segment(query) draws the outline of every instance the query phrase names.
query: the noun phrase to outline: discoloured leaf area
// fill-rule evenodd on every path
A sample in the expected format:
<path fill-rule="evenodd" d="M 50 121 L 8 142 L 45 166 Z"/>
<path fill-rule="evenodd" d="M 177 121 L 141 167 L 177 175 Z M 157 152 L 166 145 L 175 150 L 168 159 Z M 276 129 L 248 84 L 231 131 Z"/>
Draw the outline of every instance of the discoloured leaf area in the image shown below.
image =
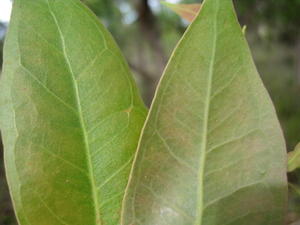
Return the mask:
<path fill-rule="evenodd" d="M 271 101 L 258 74 L 243 34 L 236 18 L 231 0 L 205 0 L 200 13 L 188 29 L 172 56 L 158 89 L 145 125 L 124 203 L 123 225 L 241 225 L 283 225 L 286 199 L 286 153 L 284 139 Z"/>
<path fill-rule="evenodd" d="M 166 2 L 163 2 L 161 3 L 165 5 L 172 10 L 184 19 L 185 19 L 190 22 L 192 22 L 199 12 L 201 8 L 201 4 L 174 4 Z"/>
<path fill-rule="evenodd" d="M 115 43 L 110 35 L 94 15 L 77 0 L 15 0 L 12 18 L 5 47 L 4 73 L 1 82 L 1 130 L 4 138 L 6 171 L 17 216 L 21 225 L 118 225 L 123 196 L 141 128 L 143 124 L 146 112 L 126 63 Z"/>

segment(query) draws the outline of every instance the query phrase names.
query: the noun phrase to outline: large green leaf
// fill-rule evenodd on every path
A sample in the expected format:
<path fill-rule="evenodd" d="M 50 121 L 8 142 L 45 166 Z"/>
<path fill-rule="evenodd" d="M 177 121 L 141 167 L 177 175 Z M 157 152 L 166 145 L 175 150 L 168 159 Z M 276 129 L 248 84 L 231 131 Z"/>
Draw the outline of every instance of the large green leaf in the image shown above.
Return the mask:
<path fill-rule="evenodd" d="M 123 225 L 137 224 L 145 225 L 282 225 L 284 216 L 287 191 L 286 170 L 286 153 L 284 139 L 273 106 L 258 74 L 243 34 L 237 20 L 231 0 L 205 0 L 199 15 L 191 25 L 173 54 L 161 81 L 149 114 L 140 142 L 124 203 L 123 218 Z"/>
<path fill-rule="evenodd" d="M 111 36 L 92 13 L 77 0 L 15 0 L 12 17 L 4 53 L 4 72 L 1 82 L 1 130 L 4 138 L 6 170 L 15 209 L 20 224 L 25 225 L 117 225 L 119 220 L 121 204 L 141 128 L 143 124 L 146 112 L 126 63 Z"/>

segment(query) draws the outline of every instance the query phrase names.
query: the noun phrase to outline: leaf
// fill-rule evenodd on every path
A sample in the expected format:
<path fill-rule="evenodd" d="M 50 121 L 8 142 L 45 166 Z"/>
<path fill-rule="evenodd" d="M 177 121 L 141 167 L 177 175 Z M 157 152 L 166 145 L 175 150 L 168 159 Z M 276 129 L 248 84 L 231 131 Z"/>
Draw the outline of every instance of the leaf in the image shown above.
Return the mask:
<path fill-rule="evenodd" d="M 192 22 L 197 15 L 201 8 L 201 4 L 174 4 L 166 2 L 161 2 L 161 3 L 169 8 L 176 13 L 181 17 L 189 22 Z"/>
<path fill-rule="evenodd" d="M 282 132 L 274 108 L 258 74 L 245 39 L 235 14 L 231 0 L 206 0 L 199 15 L 190 26 L 173 54 L 160 83 L 143 130 L 129 184 L 126 192 L 122 217 L 122 225 L 138 224 L 149 225 L 255 225 L 283 225 L 287 191 L 286 166 L 286 150 Z"/>
<path fill-rule="evenodd" d="M 291 172 L 295 171 L 295 170 L 300 168 L 300 142 L 295 148 L 295 150 L 291 152 L 288 153 L 288 172 Z"/>
<path fill-rule="evenodd" d="M 124 59 L 111 36 L 92 13 L 77 0 L 14 0 L 13 13 L 4 52 L 4 72 L 1 82 L 1 129 L 4 139 L 6 171 L 17 217 L 21 225 L 114 225 L 118 224 L 123 196 L 139 136 L 146 114 L 146 110 L 139 96 L 135 85 Z"/>

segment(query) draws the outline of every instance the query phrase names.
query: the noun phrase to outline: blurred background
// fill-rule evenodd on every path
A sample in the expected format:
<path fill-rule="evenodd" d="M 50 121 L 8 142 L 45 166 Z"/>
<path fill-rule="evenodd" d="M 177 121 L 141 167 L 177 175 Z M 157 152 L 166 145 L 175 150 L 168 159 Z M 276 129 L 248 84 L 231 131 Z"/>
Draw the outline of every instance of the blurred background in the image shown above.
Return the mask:
<path fill-rule="evenodd" d="M 300 0 L 234 0 L 239 17 L 241 25 L 247 25 L 246 36 L 249 42 L 258 69 L 275 105 L 286 138 L 288 150 L 292 150 L 300 140 Z M 150 104 L 157 83 L 172 51 L 188 25 L 188 23 L 160 4 L 160 0 L 81 0 L 90 7 L 112 33 L 128 61 L 138 83 L 146 104 Z M 3 161 L 3 149 L 0 142 L 0 225 L 16 225 L 5 179 Z M 300 224 L 300 208 L 300 174 L 300 170 L 289 174 L 290 189 L 289 194 L 289 208 L 287 224 Z M 3 42 L 9 21 L 11 6 L 11 0 L 0 0 L 0 70 L 1 72 Z M 200 3 L 200 0 L 166 0 L 171 3 Z"/>

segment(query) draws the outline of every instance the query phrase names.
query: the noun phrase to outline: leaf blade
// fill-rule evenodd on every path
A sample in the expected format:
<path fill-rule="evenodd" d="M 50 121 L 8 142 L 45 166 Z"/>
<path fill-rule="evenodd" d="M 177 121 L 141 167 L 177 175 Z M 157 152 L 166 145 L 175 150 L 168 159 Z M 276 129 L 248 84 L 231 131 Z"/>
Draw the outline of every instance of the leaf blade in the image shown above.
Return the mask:
<path fill-rule="evenodd" d="M 206 0 L 202 6 L 201 12 L 188 29 L 174 52 L 162 78 L 144 128 L 125 198 L 123 212 L 123 225 L 138 223 L 143 224 L 198 224 L 212 225 L 219 224 L 283 224 L 287 185 L 285 170 L 285 144 L 274 108 L 257 72 L 243 34 L 237 21 L 231 1 Z M 256 199 L 260 199 L 259 205 Z"/>
<path fill-rule="evenodd" d="M 31 1 L 15 0 L 12 21 L 6 43 L 5 52 L 4 74 L 1 83 L 1 100 L 4 110 L 1 110 L 1 129 L 3 133 L 7 175 L 16 211 L 20 224 L 118 224 L 121 203 L 138 137 L 145 118 L 146 112 L 124 58 L 110 35 L 93 14 L 78 1 L 74 0 L 60 1 L 49 1 L 45 0 Z"/>

